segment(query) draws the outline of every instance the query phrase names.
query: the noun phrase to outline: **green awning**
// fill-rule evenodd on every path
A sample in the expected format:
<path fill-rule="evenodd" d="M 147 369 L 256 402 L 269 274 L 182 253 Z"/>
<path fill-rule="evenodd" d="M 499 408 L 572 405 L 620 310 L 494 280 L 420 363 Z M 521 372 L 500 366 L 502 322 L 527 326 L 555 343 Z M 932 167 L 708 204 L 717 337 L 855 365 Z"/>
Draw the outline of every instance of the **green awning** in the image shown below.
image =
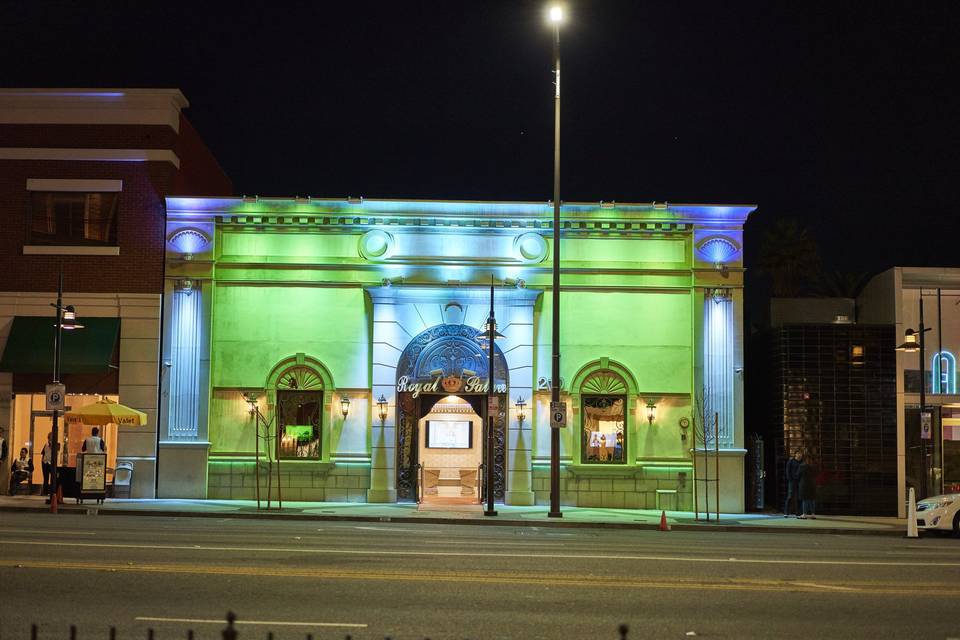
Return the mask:
<path fill-rule="evenodd" d="M 35 374 L 48 373 L 52 375 L 54 358 L 55 320 L 54 316 L 15 316 L 0 364 L 0 371 L 22 374 Z M 103 373 L 109 371 L 119 335 L 120 318 L 80 318 L 85 328 L 62 332 L 63 339 L 61 353 L 61 374 L 71 374 Z"/>

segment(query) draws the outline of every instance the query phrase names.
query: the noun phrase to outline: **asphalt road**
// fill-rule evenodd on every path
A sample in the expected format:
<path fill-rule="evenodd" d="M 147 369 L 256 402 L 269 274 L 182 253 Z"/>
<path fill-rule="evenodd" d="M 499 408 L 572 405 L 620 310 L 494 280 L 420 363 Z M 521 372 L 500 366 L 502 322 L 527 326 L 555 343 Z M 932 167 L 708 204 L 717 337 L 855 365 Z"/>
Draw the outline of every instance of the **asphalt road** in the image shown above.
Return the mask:
<path fill-rule="evenodd" d="M 39 623 L 39 638 L 68 638 L 68 625 L 77 625 L 79 640 L 108 639 L 108 626 L 117 626 L 119 639 L 144 638 L 151 627 L 157 639 L 182 638 L 193 628 L 197 638 L 218 638 L 227 609 L 237 612 L 239 637 L 288 639 L 319 638 L 564 638 L 615 639 L 620 622 L 630 625 L 629 638 L 960 638 L 960 541 L 942 536 L 910 540 L 895 537 L 784 533 L 672 532 L 449 525 L 61 515 L 0 513 L 0 640 L 29 638 L 30 623 Z"/>

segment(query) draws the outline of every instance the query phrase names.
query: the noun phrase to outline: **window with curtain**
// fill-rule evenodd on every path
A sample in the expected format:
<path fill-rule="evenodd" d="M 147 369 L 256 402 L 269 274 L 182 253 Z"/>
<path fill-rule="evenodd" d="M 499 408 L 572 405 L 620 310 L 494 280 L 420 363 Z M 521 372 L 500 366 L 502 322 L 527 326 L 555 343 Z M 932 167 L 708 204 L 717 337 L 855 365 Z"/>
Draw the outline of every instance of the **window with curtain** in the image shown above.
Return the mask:
<path fill-rule="evenodd" d="M 581 386 L 581 413 L 582 419 L 581 462 L 591 464 L 625 464 L 627 456 L 627 386 L 620 377 L 611 372 L 602 371 L 591 375 Z"/>

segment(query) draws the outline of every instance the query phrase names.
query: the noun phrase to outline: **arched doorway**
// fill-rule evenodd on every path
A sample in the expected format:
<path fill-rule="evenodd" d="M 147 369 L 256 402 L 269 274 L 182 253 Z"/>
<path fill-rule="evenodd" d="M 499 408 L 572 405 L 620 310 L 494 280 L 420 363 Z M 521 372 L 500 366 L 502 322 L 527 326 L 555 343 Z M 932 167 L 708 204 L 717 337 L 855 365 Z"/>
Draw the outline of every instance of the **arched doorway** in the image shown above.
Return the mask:
<path fill-rule="evenodd" d="M 485 460 L 487 410 L 485 398 L 488 381 L 488 356 L 478 340 L 479 330 L 471 326 L 459 324 L 441 324 L 421 332 L 405 348 L 399 359 L 397 367 L 397 409 L 396 478 L 397 498 L 401 501 L 416 501 L 418 497 L 419 469 L 419 423 L 442 398 L 454 393 L 467 401 L 484 421 L 482 442 L 473 444 L 481 448 Z M 499 400 L 494 422 L 494 498 L 503 501 L 506 481 L 506 416 L 509 381 L 509 373 L 503 353 L 495 345 L 493 385 Z"/>

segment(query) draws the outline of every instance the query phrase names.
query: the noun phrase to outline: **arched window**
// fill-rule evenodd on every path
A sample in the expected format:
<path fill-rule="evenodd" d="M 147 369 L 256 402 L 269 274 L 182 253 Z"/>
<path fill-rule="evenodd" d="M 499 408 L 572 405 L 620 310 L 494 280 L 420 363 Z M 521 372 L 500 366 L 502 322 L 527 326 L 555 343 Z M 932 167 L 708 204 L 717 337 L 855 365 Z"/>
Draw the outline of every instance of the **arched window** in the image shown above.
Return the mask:
<path fill-rule="evenodd" d="M 627 443 L 628 387 L 622 377 L 609 370 L 600 370 L 589 375 L 580 386 L 581 402 L 581 462 L 587 464 L 625 464 L 627 459 Z"/>
<path fill-rule="evenodd" d="M 322 460 L 325 395 L 334 391 L 329 373 L 320 362 L 304 354 L 298 354 L 280 362 L 271 372 L 267 380 L 267 392 L 274 398 L 277 430 L 277 456 L 281 458 L 312 459 Z"/>

